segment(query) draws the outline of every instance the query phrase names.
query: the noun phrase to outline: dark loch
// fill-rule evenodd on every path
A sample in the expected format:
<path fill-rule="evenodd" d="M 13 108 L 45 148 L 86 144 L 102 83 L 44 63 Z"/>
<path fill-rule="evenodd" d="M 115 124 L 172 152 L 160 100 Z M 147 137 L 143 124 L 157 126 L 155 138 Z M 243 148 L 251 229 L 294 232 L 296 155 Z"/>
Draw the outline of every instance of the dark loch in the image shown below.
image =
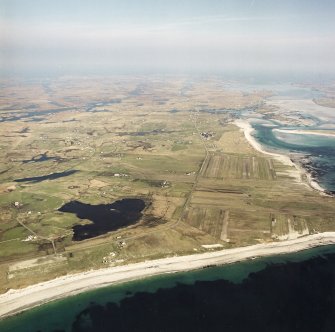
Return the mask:
<path fill-rule="evenodd" d="M 75 225 L 73 228 L 74 233 L 73 238 L 74 241 L 79 241 L 99 236 L 126 226 L 132 225 L 139 221 L 142 216 L 142 212 L 145 207 L 145 203 L 143 200 L 135 198 L 129 198 L 116 201 L 110 204 L 105 204 L 93 205 L 84 203 L 77 201 L 72 201 L 62 206 L 59 210 L 60 212 L 73 213 L 80 219 L 87 219 L 93 222 L 91 224 L 79 225 Z"/>

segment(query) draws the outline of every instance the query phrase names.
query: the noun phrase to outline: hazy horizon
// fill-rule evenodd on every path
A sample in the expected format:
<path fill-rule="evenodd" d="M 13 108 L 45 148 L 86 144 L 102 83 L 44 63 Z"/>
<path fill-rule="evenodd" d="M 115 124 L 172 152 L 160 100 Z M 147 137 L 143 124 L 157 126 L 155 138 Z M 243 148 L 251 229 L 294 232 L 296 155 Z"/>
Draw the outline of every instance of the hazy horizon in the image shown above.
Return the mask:
<path fill-rule="evenodd" d="M 2 75 L 39 74 L 98 74 L 107 73 L 128 74 L 132 73 L 205 74 L 253 75 L 257 73 L 263 75 L 274 73 L 285 75 L 333 76 L 335 72 L 335 40 L 333 36 L 335 29 L 334 15 L 335 3 L 328 0 L 320 2 L 315 0 L 299 1 L 262 1 L 258 0 L 238 1 L 158 1 L 150 0 L 140 1 L 71 1 L 60 0 L 56 2 L 37 0 L 28 1 L 12 0 L 0 0 L 0 70 Z"/>

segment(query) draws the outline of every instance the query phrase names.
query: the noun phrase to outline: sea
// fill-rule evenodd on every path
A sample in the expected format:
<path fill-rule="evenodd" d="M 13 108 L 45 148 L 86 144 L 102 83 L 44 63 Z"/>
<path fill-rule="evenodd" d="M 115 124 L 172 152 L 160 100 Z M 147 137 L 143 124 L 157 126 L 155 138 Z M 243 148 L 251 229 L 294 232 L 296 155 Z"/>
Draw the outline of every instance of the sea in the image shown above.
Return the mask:
<path fill-rule="evenodd" d="M 48 303 L 0 321 L 0 332 L 73 331 L 204 331 L 244 332 L 248 331 L 285 332 L 295 331 L 310 332 L 335 332 L 335 246 L 325 246 L 300 252 L 245 261 L 223 266 L 214 266 L 194 271 L 163 275 L 107 287 Z M 253 136 L 268 150 L 287 154 L 297 162 L 301 163 L 317 182 L 330 193 L 335 193 L 335 138 L 322 136 L 294 134 L 294 130 L 301 130 L 307 128 L 285 126 L 270 120 L 255 118 L 250 120 L 255 130 Z M 315 92 L 305 89 L 280 86 L 277 98 L 306 100 L 312 98 Z M 329 121 L 318 119 L 318 109 L 311 115 L 310 108 L 306 114 L 316 119 L 314 129 L 327 130 L 327 125 L 334 123 L 330 114 Z M 293 131 L 284 133 L 273 129 L 288 129 Z M 244 115 L 250 119 L 253 115 L 249 113 Z M 302 106 L 299 111 L 304 111 Z"/>
<path fill-rule="evenodd" d="M 289 155 L 292 161 L 302 166 L 323 189 L 330 194 L 335 195 L 335 137 L 310 134 L 294 134 L 295 130 L 303 130 L 299 127 L 290 127 L 288 132 L 275 131 L 278 129 L 283 129 L 288 130 L 286 126 L 273 125 L 260 121 L 256 121 L 252 123 L 254 130 L 253 135 L 260 144 L 268 151 L 282 154 Z"/>
<path fill-rule="evenodd" d="M 274 96 L 269 97 L 266 103 L 271 107 L 278 108 L 274 112 L 279 115 L 283 114 L 289 118 L 292 117 L 292 124 L 296 118 L 304 119 L 308 124 L 293 125 L 289 123 L 282 123 L 266 116 L 261 117 L 252 112 L 244 111 L 243 117 L 251 124 L 254 130 L 252 134 L 267 152 L 273 152 L 289 156 L 293 162 L 298 164 L 308 172 L 312 179 L 320 185 L 328 194 L 335 195 L 335 137 L 328 134 L 335 134 L 335 108 L 325 107 L 314 103 L 314 100 L 323 96 L 321 92 L 305 87 L 301 87 L 284 84 L 275 85 L 270 88 L 274 92 Z M 324 135 L 315 135 L 321 131 Z M 300 133 L 308 131 L 313 134 Z"/>
<path fill-rule="evenodd" d="M 240 262 L 229 265 L 208 267 L 200 270 L 181 273 L 163 275 L 103 288 L 49 303 L 0 321 L 0 332 L 55 331 L 220 331 L 244 332 L 249 331 L 274 331 L 333 332 L 335 328 L 335 246 L 325 246 L 294 253 Z"/>

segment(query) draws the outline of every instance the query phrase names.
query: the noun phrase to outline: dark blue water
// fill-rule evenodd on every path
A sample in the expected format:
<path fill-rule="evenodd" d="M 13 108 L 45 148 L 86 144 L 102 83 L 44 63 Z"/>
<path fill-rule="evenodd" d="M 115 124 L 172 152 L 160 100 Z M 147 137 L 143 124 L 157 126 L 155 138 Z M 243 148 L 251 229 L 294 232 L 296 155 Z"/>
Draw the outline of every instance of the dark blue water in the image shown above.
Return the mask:
<path fill-rule="evenodd" d="M 301 163 L 303 167 L 307 170 L 318 183 L 330 193 L 335 193 L 335 137 L 329 137 L 314 135 L 303 135 L 274 132 L 272 128 L 258 123 L 254 123 L 253 126 L 255 133 L 253 134 L 258 141 L 267 148 L 281 152 L 287 153 L 300 154 L 300 157 L 295 156 L 297 162 Z"/>
<path fill-rule="evenodd" d="M 110 204 L 104 204 L 92 205 L 77 201 L 70 201 L 57 210 L 62 212 L 75 214 L 78 218 L 91 220 L 92 224 L 76 225 L 73 226 L 73 241 L 80 241 L 96 237 L 121 228 L 134 224 L 140 220 L 142 216 L 142 212 L 145 207 L 145 203 L 143 200 L 135 198 L 129 198 L 116 201 Z"/>
<path fill-rule="evenodd" d="M 46 151 L 46 153 L 41 154 L 33 157 L 30 159 L 22 160 L 21 162 L 24 164 L 29 163 L 42 162 L 51 160 L 58 161 L 62 161 L 63 159 L 64 158 L 53 156 L 48 156 Z"/>
<path fill-rule="evenodd" d="M 17 179 L 13 180 L 16 182 L 25 182 L 38 183 L 47 180 L 53 180 L 64 177 L 69 176 L 79 171 L 77 170 L 68 170 L 70 171 L 58 172 L 52 173 L 47 175 L 31 177 Z"/>
<path fill-rule="evenodd" d="M 238 263 L 227 266 L 209 268 L 192 272 L 161 276 L 101 289 L 76 296 L 39 307 L 0 322 L 1 332 L 12 331 L 18 332 L 25 331 L 210 331 L 297 331 L 312 332 L 334 331 L 335 323 L 335 246 L 328 246 L 298 253 Z"/>

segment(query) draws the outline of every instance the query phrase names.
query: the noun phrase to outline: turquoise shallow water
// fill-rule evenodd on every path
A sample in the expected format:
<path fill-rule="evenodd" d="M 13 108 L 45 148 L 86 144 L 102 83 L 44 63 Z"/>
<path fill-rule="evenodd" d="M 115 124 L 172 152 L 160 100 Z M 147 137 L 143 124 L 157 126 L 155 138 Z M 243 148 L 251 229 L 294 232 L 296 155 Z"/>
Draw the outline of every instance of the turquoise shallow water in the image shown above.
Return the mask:
<path fill-rule="evenodd" d="M 241 301 L 248 304 L 254 313 L 255 318 L 248 323 L 251 331 L 264 321 L 265 310 L 269 306 L 274 305 L 274 311 L 294 305 L 293 312 L 297 306 L 306 306 L 307 313 L 311 306 L 307 303 L 294 303 L 288 300 L 290 293 L 301 287 L 301 282 L 305 283 L 302 295 L 309 291 L 309 301 L 320 301 L 320 294 L 331 294 L 330 303 L 335 309 L 335 246 L 327 246 L 296 253 L 242 262 L 220 267 L 215 267 L 184 273 L 155 277 L 104 288 L 50 303 L 9 318 L 0 321 L 0 331 L 112 331 L 111 326 L 115 327 L 115 331 L 149 331 L 153 330 L 170 331 L 204 331 L 204 324 L 212 324 L 212 330 L 220 330 L 220 320 L 225 317 L 228 309 L 230 315 L 225 318 L 232 323 L 226 327 L 226 331 L 239 331 L 243 324 L 230 319 L 236 315 L 248 322 L 250 317 L 239 311 Z M 286 317 L 292 320 L 292 324 L 299 325 L 302 317 Z M 329 315 L 319 313 L 318 319 L 327 322 Z M 272 331 L 271 314 L 267 319 L 268 331 Z M 280 306 L 271 300 L 274 295 Z M 275 327 L 280 325 L 274 318 Z M 154 321 L 150 323 L 151 317 L 155 315 Z M 317 331 L 329 331 L 325 328 Z M 264 309 L 261 304 L 267 305 Z M 176 318 L 179 322 L 176 326 Z"/>
<path fill-rule="evenodd" d="M 274 150 L 280 153 L 295 155 L 295 161 L 300 163 L 324 189 L 331 193 L 335 193 L 335 137 L 328 137 L 315 135 L 287 133 L 280 132 L 272 130 L 275 128 L 254 122 L 253 127 L 255 130 L 254 136 L 267 150 Z M 300 158 L 296 156 L 300 154 Z"/>

